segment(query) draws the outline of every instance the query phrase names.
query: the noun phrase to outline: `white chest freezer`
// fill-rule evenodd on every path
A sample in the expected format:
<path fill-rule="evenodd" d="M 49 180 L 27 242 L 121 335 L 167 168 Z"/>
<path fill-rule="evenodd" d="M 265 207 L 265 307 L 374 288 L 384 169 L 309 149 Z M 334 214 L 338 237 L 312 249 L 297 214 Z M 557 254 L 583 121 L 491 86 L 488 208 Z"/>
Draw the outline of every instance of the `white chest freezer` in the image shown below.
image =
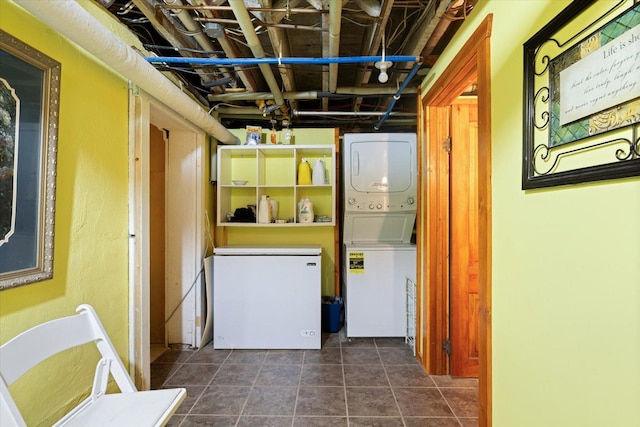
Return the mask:
<path fill-rule="evenodd" d="M 228 246 L 214 249 L 213 278 L 213 345 L 215 349 L 321 349 L 321 248 L 305 246 L 295 247 L 266 247 Z"/>

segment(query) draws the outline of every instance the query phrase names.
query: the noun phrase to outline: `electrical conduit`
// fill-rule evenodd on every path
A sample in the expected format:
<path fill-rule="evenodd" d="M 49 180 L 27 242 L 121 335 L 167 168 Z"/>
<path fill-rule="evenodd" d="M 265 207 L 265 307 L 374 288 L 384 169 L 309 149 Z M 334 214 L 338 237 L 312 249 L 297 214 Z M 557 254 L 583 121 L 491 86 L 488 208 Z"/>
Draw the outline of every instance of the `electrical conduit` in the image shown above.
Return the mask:
<path fill-rule="evenodd" d="M 392 111 L 393 108 L 397 100 L 400 99 L 401 94 L 404 89 L 417 72 L 421 65 L 420 63 L 416 63 L 412 69 L 399 88 L 395 95 L 394 95 L 385 115 L 382 117 L 374 127 L 375 131 L 379 130 L 382 125 L 387 119 Z"/>

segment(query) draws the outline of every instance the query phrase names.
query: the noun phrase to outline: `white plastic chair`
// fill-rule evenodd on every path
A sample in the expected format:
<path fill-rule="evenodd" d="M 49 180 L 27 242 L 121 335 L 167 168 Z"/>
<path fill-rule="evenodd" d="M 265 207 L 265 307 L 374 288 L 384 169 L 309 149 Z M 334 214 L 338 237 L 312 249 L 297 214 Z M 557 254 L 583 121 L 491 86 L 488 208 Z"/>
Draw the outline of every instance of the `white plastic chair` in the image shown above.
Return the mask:
<path fill-rule="evenodd" d="M 84 304 L 77 307 L 78 314 L 50 321 L 34 327 L 15 337 L 0 347 L 0 427 L 27 426 L 7 388 L 33 367 L 51 356 L 64 350 L 91 342 L 95 343 L 102 357 L 97 365 L 91 395 L 68 413 L 54 425 L 59 426 L 81 426 L 85 427 L 102 426 L 164 426 L 187 394 L 184 388 L 143 391 L 137 391 L 123 364 L 114 348 L 93 308 L 89 305 Z M 120 389 L 120 393 L 105 394 L 110 372 Z"/>

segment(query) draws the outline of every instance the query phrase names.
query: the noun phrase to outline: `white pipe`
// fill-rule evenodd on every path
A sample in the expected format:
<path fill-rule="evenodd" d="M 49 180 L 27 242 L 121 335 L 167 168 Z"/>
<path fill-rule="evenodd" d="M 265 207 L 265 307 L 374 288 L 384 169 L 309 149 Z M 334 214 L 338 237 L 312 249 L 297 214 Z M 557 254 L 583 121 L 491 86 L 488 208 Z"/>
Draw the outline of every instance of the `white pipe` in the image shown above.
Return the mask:
<path fill-rule="evenodd" d="M 246 7 L 242 1 L 236 0 L 229 3 L 236 18 L 241 28 L 248 45 L 255 57 L 260 58 L 265 57 L 265 54 L 252 22 Z M 258 65 L 269 88 L 274 95 L 274 99 L 277 105 L 284 105 L 284 99 L 274 75 L 269 65 L 265 64 Z"/>
<path fill-rule="evenodd" d="M 367 87 L 338 87 L 332 95 L 340 96 L 341 95 L 347 96 L 351 95 L 356 96 L 391 96 L 397 93 L 397 87 L 390 87 L 371 86 Z M 257 100 L 259 99 L 263 100 L 274 99 L 273 94 L 269 92 L 242 92 L 239 93 L 212 94 L 208 96 L 209 101 L 222 101 Z M 283 93 L 284 99 L 293 100 L 313 100 L 327 97 L 327 93 L 319 91 L 298 91 L 296 92 L 287 92 Z M 402 94 L 413 94 L 417 93 L 417 87 L 408 87 L 403 90 Z"/>
<path fill-rule="evenodd" d="M 240 140 L 230 132 L 190 97 L 184 93 L 151 65 L 138 53 L 121 40 L 74 0 L 15 0 L 16 3 L 43 22 L 81 47 L 118 73 L 131 81 L 153 97 L 170 107 L 176 112 L 198 127 L 209 133 L 220 142 L 226 144 L 239 144 Z"/>
<path fill-rule="evenodd" d="M 339 57 L 340 31 L 341 27 L 341 23 L 342 1 L 335 1 L 330 3 L 329 8 L 330 15 L 329 36 L 329 57 Z M 329 92 L 335 92 L 337 87 L 338 73 L 338 63 L 333 63 L 329 65 Z"/>

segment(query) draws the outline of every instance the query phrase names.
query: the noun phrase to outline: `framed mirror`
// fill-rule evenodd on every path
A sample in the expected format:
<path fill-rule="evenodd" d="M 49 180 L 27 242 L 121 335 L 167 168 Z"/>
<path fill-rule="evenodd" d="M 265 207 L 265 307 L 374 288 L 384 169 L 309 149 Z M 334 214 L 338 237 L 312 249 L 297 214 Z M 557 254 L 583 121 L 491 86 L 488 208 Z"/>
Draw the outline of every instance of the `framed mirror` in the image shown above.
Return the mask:
<path fill-rule="evenodd" d="M 0 30 L 0 289 L 18 286 L 49 279 L 53 276 L 54 232 L 56 174 L 56 162 L 61 64 L 7 33 Z"/>

